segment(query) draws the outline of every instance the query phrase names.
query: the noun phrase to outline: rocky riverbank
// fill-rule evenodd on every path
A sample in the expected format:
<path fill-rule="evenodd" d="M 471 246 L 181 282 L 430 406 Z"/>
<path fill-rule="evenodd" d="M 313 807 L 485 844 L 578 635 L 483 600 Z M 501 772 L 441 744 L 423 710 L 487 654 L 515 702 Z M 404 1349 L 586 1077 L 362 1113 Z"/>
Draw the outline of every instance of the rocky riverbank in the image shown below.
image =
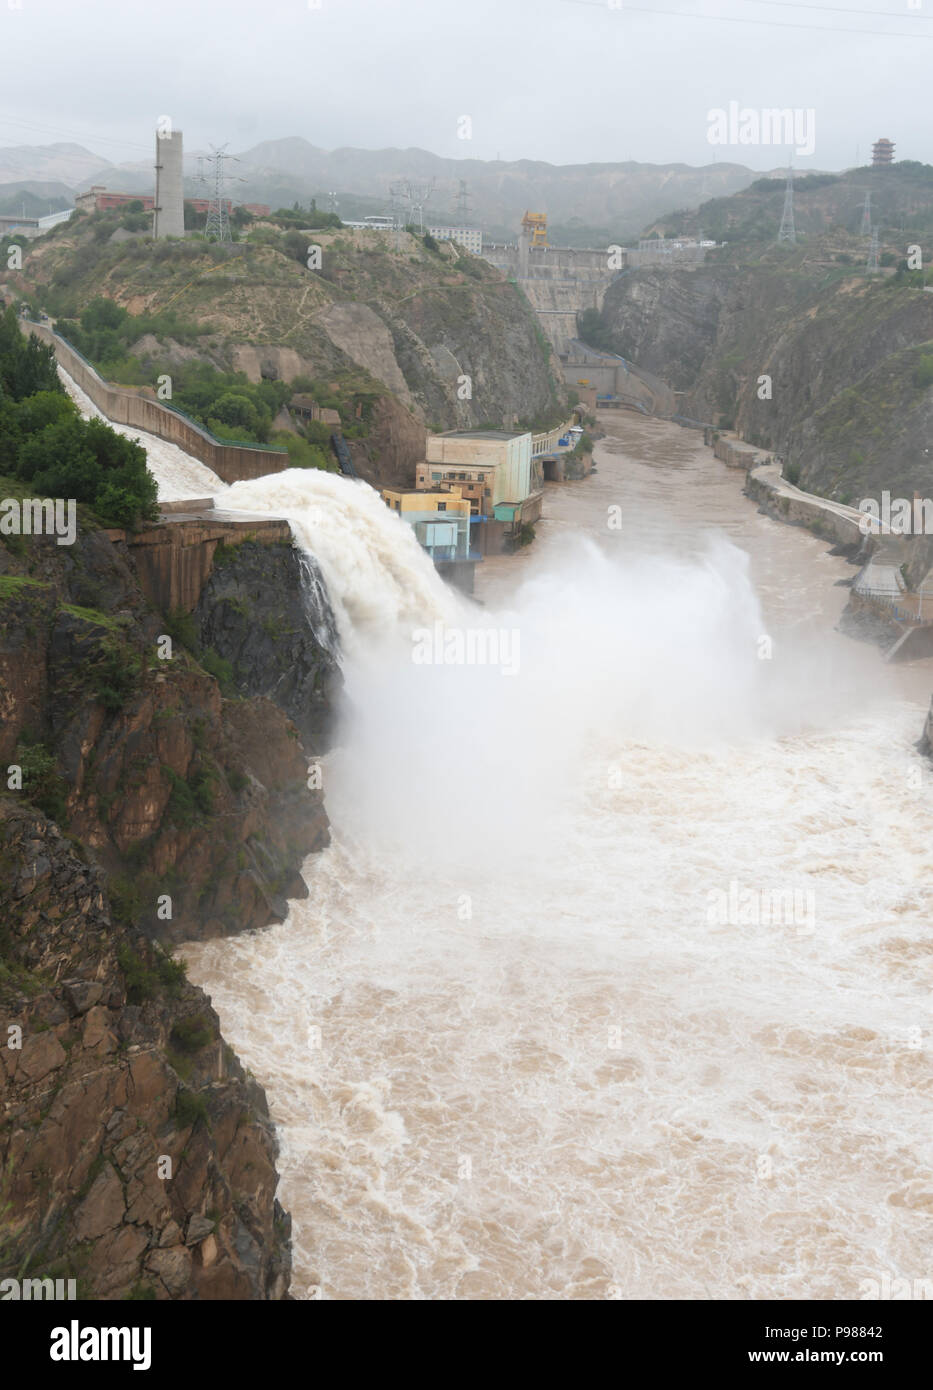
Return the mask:
<path fill-rule="evenodd" d="M 0 996 L 2 1000 L 4 1109 L 0 1129 L 0 1268 L 5 1275 L 68 1275 L 87 1297 L 276 1298 L 286 1295 L 289 1275 L 289 1221 L 276 1202 L 276 1145 L 261 1088 L 248 1079 L 222 1036 L 210 1003 L 166 950 L 174 943 L 261 927 L 286 916 L 288 899 L 307 895 L 300 864 L 330 837 L 320 793 L 308 787 L 308 762 L 326 743 L 337 672 L 335 631 L 324 586 L 288 545 L 224 547 L 194 615 L 157 613 L 145 600 L 128 546 L 84 518 L 75 546 L 58 548 L 52 539 L 12 537 L 0 550 L 0 758 L 5 774 L 0 806 Z"/>
<path fill-rule="evenodd" d="M 76 1278 L 79 1298 L 284 1298 L 290 1273 L 289 1220 L 275 1199 L 277 1146 L 261 1087 L 247 1077 L 220 1035 L 217 1017 L 202 991 L 187 983 L 182 970 L 141 934 L 113 920 L 103 874 L 86 861 L 47 817 L 7 798 L 0 805 L 0 845 L 4 890 L 0 991 L 5 1035 L 0 1060 L 3 1089 L 0 1267 L 5 1276 Z"/>

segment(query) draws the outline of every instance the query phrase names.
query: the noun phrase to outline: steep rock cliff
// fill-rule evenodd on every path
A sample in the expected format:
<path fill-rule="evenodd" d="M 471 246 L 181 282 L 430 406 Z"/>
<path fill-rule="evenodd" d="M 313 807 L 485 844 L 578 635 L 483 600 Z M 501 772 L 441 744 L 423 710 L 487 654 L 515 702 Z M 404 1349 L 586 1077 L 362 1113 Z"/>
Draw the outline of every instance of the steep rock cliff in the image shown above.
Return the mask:
<path fill-rule="evenodd" d="M 805 489 L 849 503 L 889 488 L 893 496 L 933 495 L 933 456 L 926 451 L 933 419 L 933 396 L 922 361 L 933 351 L 933 297 L 917 289 L 798 261 L 782 263 L 776 253 L 744 265 L 711 265 L 696 270 L 640 271 L 621 277 L 608 290 L 602 316 L 615 350 L 662 377 L 684 394 L 680 409 L 684 414 L 737 429 L 749 441 L 784 457 Z"/>
<path fill-rule="evenodd" d="M 203 993 L 185 981 L 183 971 L 139 934 L 113 922 L 102 877 L 45 816 L 7 796 L 0 800 L 0 860 L 3 870 L 3 915 L 0 930 L 0 1077 L 3 1087 L 0 1151 L 0 1272 L 6 1276 L 75 1278 L 79 1298 L 284 1298 L 290 1269 L 289 1222 L 275 1198 L 277 1148 L 262 1089 L 249 1079 L 220 1036 L 217 1017 Z"/>
<path fill-rule="evenodd" d="M 338 639 L 323 579 L 316 563 L 289 545 L 271 546 L 248 540 L 215 552 L 213 569 L 194 613 L 201 644 L 232 664 L 235 687 L 243 694 L 267 696 L 294 721 L 307 751 L 324 751 L 328 742 L 336 687 L 340 680 L 336 659 Z"/>
<path fill-rule="evenodd" d="M 76 546 L 58 549 L 50 539 L 31 538 L 29 576 L 9 568 L 0 585 L 4 621 L 0 644 L 0 762 L 23 767 L 23 791 L 93 850 L 140 923 L 154 935 L 173 940 L 214 936 L 283 919 L 287 897 L 307 895 L 299 870 L 305 856 L 328 841 L 327 821 L 319 794 L 307 789 L 307 764 L 297 728 L 270 699 L 224 698 L 217 682 L 177 640 L 162 660 L 169 624 L 145 604 L 125 548 L 101 532 L 82 529 Z M 277 621 L 286 625 L 292 551 L 274 546 L 281 570 L 267 592 L 266 613 L 279 606 Z M 156 902 L 166 892 L 172 899 L 171 918 L 157 917 Z M 73 600 L 92 597 L 104 606 L 90 609 Z"/>
<path fill-rule="evenodd" d="M 0 548 L 0 1039 L 0 1274 L 76 1278 L 83 1297 L 284 1298 L 290 1277 L 289 1221 L 276 1202 L 275 1142 L 262 1090 L 247 1077 L 220 1035 L 216 1014 L 161 944 L 264 925 L 285 915 L 288 898 L 307 895 L 299 870 L 306 854 L 328 842 L 327 822 L 319 794 L 308 789 L 304 737 L 324 741 L 335 670 L 333 624 L 321 578 L 286 545 L 232 547 L 196 620 L 156 613 L 142 596 L 130 548 L 84 516 L 75 546 L 58 547 L 50 537 L 8 538 Z M 316 586 L 315 622 L 306 620 L 301 591 Z M 283 709 L 307 714 L 302 732 Z"/>

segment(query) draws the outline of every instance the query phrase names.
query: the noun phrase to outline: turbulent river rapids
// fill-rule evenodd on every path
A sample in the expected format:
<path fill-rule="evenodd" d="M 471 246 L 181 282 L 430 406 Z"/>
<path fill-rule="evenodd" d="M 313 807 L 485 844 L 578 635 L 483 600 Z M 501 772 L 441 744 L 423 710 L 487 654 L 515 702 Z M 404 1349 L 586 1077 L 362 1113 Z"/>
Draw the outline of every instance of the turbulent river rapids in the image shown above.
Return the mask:
<path fill-rule="evenodd" d="M 931 769 L 915 750 L 933 680 L 930 662 L 899 668 L 835 631 L 852 568 L 813 536 L 760 516 L 730 472 L 688 430 L 626 415 L 605 420 L 594 477 L 549 489 L 533 547 L 477 566 L 478 607 L 444 587 L 407 527 L 364 484 L 296 470 L 226 488 L 181 454 L 149 456 L 165 496 L 223 494 L 222 507 L 285 516 L 323 569 L 342 637 L 345 695 L 338 741 L 322 767 L 333 845 L 303 867 L 311 893 L 279 927 L 186 948 L 191 978 L 211 995 L 226 1037 L 265 1087 L 282 1144 L 280 1201 L 294 1216 L 294 1296 L 335 1299 L 858 1298 L 864 1281 L 925 1276 L 933 1202 L 930 1047 L 933 983 Z M 520 668 L 413 663 L 412 630 L 440 624 L 520 634 Z"/>

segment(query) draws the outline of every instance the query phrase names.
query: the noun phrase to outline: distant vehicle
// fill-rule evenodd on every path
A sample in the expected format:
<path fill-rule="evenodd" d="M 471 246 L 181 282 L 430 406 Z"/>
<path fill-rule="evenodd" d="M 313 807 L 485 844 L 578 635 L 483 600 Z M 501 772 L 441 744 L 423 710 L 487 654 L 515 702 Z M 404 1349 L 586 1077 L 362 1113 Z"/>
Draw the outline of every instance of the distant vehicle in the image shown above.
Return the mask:
<path fill-rule="evenodd" d="M 714 240 L 704 240 L 700 242 L 700 246 L 704 248 L 715 248 L 717 244 Z"/>

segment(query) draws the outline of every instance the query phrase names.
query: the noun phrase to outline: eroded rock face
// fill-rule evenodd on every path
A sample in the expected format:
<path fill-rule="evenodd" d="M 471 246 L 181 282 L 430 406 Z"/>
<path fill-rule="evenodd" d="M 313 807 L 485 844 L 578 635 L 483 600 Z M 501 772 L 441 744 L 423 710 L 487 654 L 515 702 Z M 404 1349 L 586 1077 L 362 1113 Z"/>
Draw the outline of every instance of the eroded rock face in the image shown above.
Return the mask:
<path fill-rule="evenodd" d="M 2 971 L 0 975 L 0 1080 L 3 1090 L 0 1148 L 3 1199 L 0 1229 L 0 1271 L 5 1275 L 74 1277 L 82 1297 L 116 1299 L 132 1294 L 165 1298 L 284 1298 L 290 1271 L 289 1223 L 276 1200 L 276 1145 L 262 1090 L 247 1079 L 232 1051 L 224 1045 L 210 1001 L 140 935 L 113 922 L 102 877 L 45 816 L 7 797 L 0 801 Z"/>
<path fill-rule="evenodd" d="M 338 639 L 322 576 L 316 565 L 290 545 L 272 546 L 247 541 L 225 549 L 203 591 L 194 614 L 201 642 L 232 663 L 236 687 L 244 693 L 269 696 L 295 722 L 307 751 L 323 751 L 328 744 L 332 708 L 339 675 L 336 658 Z"/>
<path fill-rule="evenodd" d="M 289 1221 L 276 1202 L 275 1143 L 263 1092 L 245 1077 L 208 1002 L 157 944 L 265 926 L 286 916 L 288 899 L 308 895 L 299 868 L 307 855 L 328 842 L 328 825 L 319 793 L 307 789 L 309 751 L 284 708 L 294 708 L 309 739 L 325 727 L 332 657 L 298 618 L 297 558 L 289 546 L 256 547 L 239 561 L 239 583 L 262 582 L 261 609 L 243 632 L 243 669 L 231 676 L 191 621 L 169 620 L 146 604 L 126 546 L 83 527 L 73 548 L 36 536 L 26 551 L 0 546 L 0 821 L 0 1272 L 77 1278 L 86 1297 L 121 1298 L 131 1292 L 161 1298 L 280 1298 L 288 1292 Z M 264 673 L 248 659 L 249 631 L 271 665 Z M 235 629 L 220 614 L 214 634 L 223 646 Z M 322 585 L 319 616 L 323 635 L 329 611 Z M 292 681 L 263 680 L 286 669 Z M 280 629 L 295 624 L 288 643 Z"/>
<path fill-rule="evenodd" d="M 393 396 L 384 396 L 375 401 L 369 437 L 364 439 L 347 441 L 358 475 L 377 489 L 388 487 L 414 487 L 417 463 L 424 461 L 426 450 L 426 430 L 419 418 Z"/>
<path fill-rule="evenodd" d="M 162 940 L 198 939 L 266 925 L 285 916 L 288 896 L 307 896 L 299 871 L 305 856 L 329 842 L 321 794 L 308 789 L 308 753 L 284 708 L 294 710 L 308 739 L 323 737 L 335 659 L 318 646 L 302 614 L 295 552 L 288 546 L 253 547 L 252 562 L 264 588 L 255 620 L 238 615 L 242 684 L 229 686 L 229 694 L 264 689 L 270 698 L 224 698 L 217 681 L 177 639 L 167 660 L 157 655 L 168 624 L 146 605 L 124 549 L 99 532 L 80 535 L 71 555 L 36 537 L 35 575 L 0 600 L 0 711 L 0 761 L 24 765 L 24 793 L 85 843 L 112 877 L 119 912 Z M 230 610 L 217 613 L 217 632 L 232 644 Z M 42 777 L 30 769 L 38 757 L 52 760 L 41 792 Z M 160 896 L 171 896 L 171 915 L 157 913 Z M 292 624 L 296 632 L 290 645 L 280 639 Z"/>
<path fill-rule="evenodd" d="M 914 376 L 930 337 L 931 308 L 924 294 L 897 292 L 857 275 L 847 280 L 827 280 L 824 267 L 785 269 L 775 262 L 747 265 L 719 263 L 692 270 L 640 271 L 620 277 L 606 293 L 602 316 L 614 350 L 664 379 L 681 393 L 680 412 L 705 422 L 723 423 L 760 448 L 775 451 L 798 470 L 801 488 L 856 505 L 862 497 L 878 498 L 885 487 L 893 496 L 933 495 L 933 458 L 926 451 L 933 419 L 933 396 Z M 771 379 L 764 395 L 759 394 L 763 375 Z"/>

